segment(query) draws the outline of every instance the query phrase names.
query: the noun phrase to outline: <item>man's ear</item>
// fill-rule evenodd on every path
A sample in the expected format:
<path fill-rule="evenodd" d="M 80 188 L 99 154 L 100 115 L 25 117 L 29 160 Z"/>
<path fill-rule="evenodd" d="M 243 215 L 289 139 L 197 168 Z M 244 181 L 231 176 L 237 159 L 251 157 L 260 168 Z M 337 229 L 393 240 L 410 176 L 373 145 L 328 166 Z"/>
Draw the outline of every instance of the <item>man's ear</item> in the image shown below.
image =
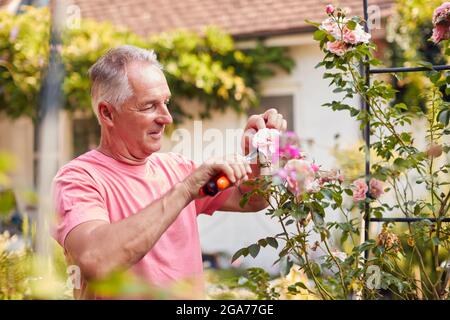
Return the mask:
<path fill-rule="evenodd" d="M 108 126 L 113 126 L 113 109 L 114 107 L 110 104 L 106 102 L 103 101 L 98 104 L 98 113 L 99 121 L 103 124 L 104 124 Z"/>

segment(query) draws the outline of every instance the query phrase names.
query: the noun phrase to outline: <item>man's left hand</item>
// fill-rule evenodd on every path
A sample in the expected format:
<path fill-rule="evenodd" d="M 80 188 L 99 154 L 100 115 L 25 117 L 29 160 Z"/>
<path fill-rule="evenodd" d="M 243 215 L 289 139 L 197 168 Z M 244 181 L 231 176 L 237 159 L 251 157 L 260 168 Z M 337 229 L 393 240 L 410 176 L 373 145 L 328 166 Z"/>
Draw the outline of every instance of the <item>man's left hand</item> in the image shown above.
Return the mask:
<path fill-rule="evenodd" d="M 264 113 L 250 116 L 247 122 L 242 140 L 242 147 L 245 155 L 248 155 L 251 149 L 251 142 L 254 135 L 257 131 L 261 129 L 268 128 L 276 129 L 282 132 L 286 131 L 287 126 L 287 122 L 279 112 L 275 108 L 271 108 Z M 251 177 L 259 176 L 260 173 L 259 166 L 255 164 L 251 164 L 252 172 Z"/>

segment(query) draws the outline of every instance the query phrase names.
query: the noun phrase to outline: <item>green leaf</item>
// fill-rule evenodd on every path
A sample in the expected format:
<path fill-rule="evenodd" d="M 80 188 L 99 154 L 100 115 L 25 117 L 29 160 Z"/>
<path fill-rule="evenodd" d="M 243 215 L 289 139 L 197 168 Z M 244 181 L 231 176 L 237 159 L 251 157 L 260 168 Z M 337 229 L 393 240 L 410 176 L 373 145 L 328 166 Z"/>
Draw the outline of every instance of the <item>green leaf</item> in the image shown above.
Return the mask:
<path fill-rule="evenodd" d="M 243 248 L 239 249 L 232 257 L 231 262 L 232 263 L 240 257 L 242 256 L 244 257 L 248 255 L 249 253 L 249 252 L 248 248 Z"/>
<path fill-rule="evenodd" d="M 262 247 L 266 247 L 267 245 L 268 244 L 266 239 L 261 239 L 258 241 L 258 245 Z"/>
<path fill-rule="evenodd" d="M 437 116 L 437 121 L 445 125 L 446 126 L 448 126 L 450 121 L 450 109 L 444 109 L 439 112 Z"/>
<path fill-rule="evenodd" d="M 431 76 L 429 77 L 431 81 L 435 84 L 438 82 L 441 77 L 441 73 L 439 72 L 432 72 Z"/>
<path fill-rule="evenodd" d="M 299 287 L 303 289 L 304 289 L 308 290 L 307 286 L 302 282 L 296 282 L 294 285 L 294 286 Z"/>
<path fill-rule="evenodd" d="M 369 63 L 373 66 L 377 66 L 381 65 L 381 61 L 377 59 L 373 58 L 374 59 L 369 60 Z"/>
<path fill-rule="evenodd" d="M 439 238 L 435 237 L 431 237 L 433 238 L 431 239 L 434 245 L 436 246 L 440 245 L 440 241 Z"/>
<path fill-rule="evenodd" d="M 400 136 L 403 141 L 407 143 L 411 142 L 411 136 L 410 134 L 406 132 L 402 132 Z"/>
<path fill-rule="evenodd" d="M 328 200 L 332 199 L 332 191 L 328 189 L 323 189 L 320 191 Z"/>
<path fill-rule="evenodd" d="M 359 253 L 364 251 L 369 250 L 375 247 L 376 245 L 375 240 L 371 240 L 373 239 L 366 241 L 360 245 L 356 246 L 353 250 Z"/>
<path fill-rule="evenodd" d="M 248 202 L 250 198 L 250 193 L 247 193 L 243 195 L 239 203 L 240 207 L 243 208 L 245 207 Z"/>
<path fill-rule="evenodd" d="M 312 217 L 315 224 L 315 225 L 319 226 L 323 226 L 324 224 L 324 220 L 322 216 L 318 213 L 314 211 L 313 213 L 312 211 Z"/>
<path fill-rule="evenodd" d="M 290 271 L 293 265 L 293 261 L 291 260 L 289 256 L 285 256 L 280 259 L 280 272 L 282 276 L 286 276 Z"/>
<path fill-rule="evenodd" d="M 341 194 L 337 192 L 333 192 L 332 195 L 333 195 L 333 199 L 336 203 L 339 208 L 342 204 L 342 196 Z"/>
<path fill-rule="evenodd" d="M 433 66 L 432 63 L 425 61 L 421 61 L 417 63 L 419 64 L 417 65 L 427 68 L 429 70 L 433 70 Z"/>
<path fill-rule="evenodd" d="M 304 21 L 308 24 L 310 24 L 314 26 L 318 27 L 322 24 L 316 22 L 310 21 L 312 20 L 305 19 Z"/>
<path fill-rule="evenodd" d="M 409 168 L 411 164 L 410 165 L 410 161 L 407 160 L 402 158 L 396 158 L 393 163 L 396 166 L 400 168 Z"/>
<path fill-rule="evenodd" d="M 277 208 L 273 213 L 274 216 L 279 217 L 283 215 L 284 214 L 284 210 L 280 208 Z"/>
<path fill-rule="evenodd" d="M 9 215 L 15 207 L 16 203 L 14 194 L 12 190 L 6 190 L 1 192 L 0 193 L 0 216 L 3 215 Z"/>
<path fill-rule="evenodd" d="M 316 30 L 313 35 L 314 40 L 320 41 L 324 39 L 327 35 L 325 31 L 321 30 Z"/>
<path fill-rule="evenodd" d="M 403 111 L 407 111 L 408 110 L 408 106 L 404 103 L 397 103 L 399 104 L 395 104 L 394 107 L 395 108 L 402 111 L 403 109 Z"/>
<path fill-rule="evenodd" d="M 269 245 L 276 249 L 278 248 L 278 242 L 275 238 L 271 237 L 267 237 L 266 240 Z"/>
<path fill-rule="evenodd" d="M 252 244 L 252 245 L 248 247 L 249 254 L 254 258 L 257 256 L 260 250 L 260 246 L 257 244 Z"/>
<path fill-rule="evenodd" d="M 353 20 L 349 20 L 347 23 L 347 27 L 351 30 L 355 30 L 357 23 Z"/>

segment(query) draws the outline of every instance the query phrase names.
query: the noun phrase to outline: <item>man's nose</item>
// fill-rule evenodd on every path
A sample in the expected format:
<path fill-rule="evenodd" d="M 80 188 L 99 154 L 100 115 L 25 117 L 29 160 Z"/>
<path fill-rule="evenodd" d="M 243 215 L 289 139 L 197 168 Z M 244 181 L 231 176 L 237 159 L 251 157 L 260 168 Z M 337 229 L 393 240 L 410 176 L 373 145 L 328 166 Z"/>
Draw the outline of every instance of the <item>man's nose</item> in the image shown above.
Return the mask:
<path fill-rule="evenodd" d="M 164 107 L 160 108 L 160 112 L 156 120 L 159 123 L 163 125 L 169 124 L 173 122 L 173 119 L 167 107 L 168 106 L 162 106 Z"/>

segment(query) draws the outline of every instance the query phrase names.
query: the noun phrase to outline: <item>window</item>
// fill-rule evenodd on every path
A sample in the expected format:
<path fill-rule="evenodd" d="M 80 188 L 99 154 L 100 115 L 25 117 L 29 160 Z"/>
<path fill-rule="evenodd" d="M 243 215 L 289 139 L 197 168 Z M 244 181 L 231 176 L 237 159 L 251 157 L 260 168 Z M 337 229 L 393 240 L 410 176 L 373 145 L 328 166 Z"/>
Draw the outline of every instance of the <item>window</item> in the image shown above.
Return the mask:
<path fill-rule="evenodd" d="M 100 127 L 97 120 L 95 116 L 90 117 L 78 118 L 73 120 L 73 126 L 74 156 L 76 157 L 94 148 L 98 145 L 100 137 Z"/>

